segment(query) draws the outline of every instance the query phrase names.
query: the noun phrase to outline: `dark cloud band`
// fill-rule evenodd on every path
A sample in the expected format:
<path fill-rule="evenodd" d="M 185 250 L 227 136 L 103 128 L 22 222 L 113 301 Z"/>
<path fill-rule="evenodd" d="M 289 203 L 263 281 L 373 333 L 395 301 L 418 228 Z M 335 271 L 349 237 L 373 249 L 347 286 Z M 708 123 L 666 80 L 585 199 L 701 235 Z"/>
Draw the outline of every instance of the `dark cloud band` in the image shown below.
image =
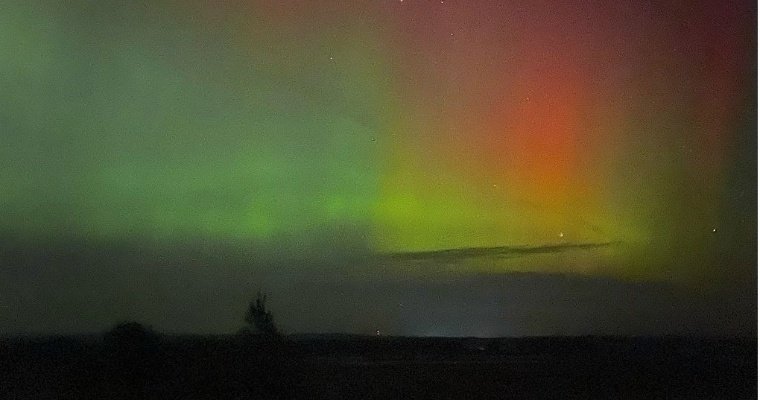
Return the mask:
<path fill-rule="evenodd" d="M 513 246 L 479 247 L 460 248 L 428 251 L 387 253 L 386 255 L 392 259 L 404 261 L 452 261 L 476 258 L 514 258 L 542 254 L 551 254 L 577 250 L 587 250 L 587 251 L 619 245 L 622 242 L 616 241 L 611 242 L 595 243 L 577 243 L 550 245 L 534 246 Z"/>

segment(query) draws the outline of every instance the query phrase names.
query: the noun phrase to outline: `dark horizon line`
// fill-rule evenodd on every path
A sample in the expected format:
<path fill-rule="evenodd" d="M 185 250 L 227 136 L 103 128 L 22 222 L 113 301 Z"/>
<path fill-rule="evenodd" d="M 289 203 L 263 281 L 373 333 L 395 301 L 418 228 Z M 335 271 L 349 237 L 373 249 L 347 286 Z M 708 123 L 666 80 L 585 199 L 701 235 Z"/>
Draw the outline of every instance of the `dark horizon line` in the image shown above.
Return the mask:
<path fill-rule="evenodd" d="M 311 332 L 282 333 L 282 336 L 296 340 L 313 339 L 360 338 L 399 339 L 476 339 L 480 340 L 501 339 L 511 340 L 552 339 L 588 339 L 592 338 L 599 339 L 686 339 L 719 340 L 729 339 L 734 340 L 752 340 L 756 338 L 752 335 L 734 334 L 682 333 L 617 334 L 611 333 L 563 334 L 524 335 L 504 336 L 436 336 L 393 334 L 383 334 L 379 335 L 368 333 L 334 332 L 315 333 Z M 80 339 L 85 338 L 98 340 L 108 333 L 110 329 L 86 333 L 27 333 L 5 334 L 0 335 L 0 340 L 6 341 L 52 339 L 61 338 Z M 207 337 L 229 338 L 241 336 L 246 337 L 237 332 L 223 333 L 190 333 L 153 331 L 156 335 L 167 338 L 190 338 Z"/>

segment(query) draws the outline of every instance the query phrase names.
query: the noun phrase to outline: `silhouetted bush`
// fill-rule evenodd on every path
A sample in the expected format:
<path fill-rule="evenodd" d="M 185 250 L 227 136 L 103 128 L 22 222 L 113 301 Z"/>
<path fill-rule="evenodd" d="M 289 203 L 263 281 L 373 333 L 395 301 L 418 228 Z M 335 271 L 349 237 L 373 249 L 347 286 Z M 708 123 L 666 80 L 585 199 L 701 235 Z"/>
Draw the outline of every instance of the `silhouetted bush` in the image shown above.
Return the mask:
<path fill-rule="evenodd" d="M 161 335 L 137 322 L 125 322 L 117 325 L 104 335 L 105 355 L 110 366 L 109 371 L 114 374 L 113 378 L 128 382 L 139 381 L 149 381 L 155 379 L 160 368 L 162 359 L 161 354 Z"/>
<path fill-rule="evenodd" d="M 124 322 L 117 325 L 105 334 L 104 338 L 106 343 L 119 346 L 135 347 L 136 349 L 149 347 L 158 345 L 160 342 L 160 336 L 150 328 L 143 325 L 137 322 Z"/>

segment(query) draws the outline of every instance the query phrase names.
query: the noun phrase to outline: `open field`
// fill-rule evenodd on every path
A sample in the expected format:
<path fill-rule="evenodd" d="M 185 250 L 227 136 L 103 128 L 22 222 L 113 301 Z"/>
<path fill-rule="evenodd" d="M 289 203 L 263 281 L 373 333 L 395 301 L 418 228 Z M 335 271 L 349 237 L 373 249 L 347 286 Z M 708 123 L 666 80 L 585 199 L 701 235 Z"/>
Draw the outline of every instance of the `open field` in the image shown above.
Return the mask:
<path fill-rule="evenodd" d="M 7 338 L 0 342 L 0 390 L 4 399 L 152 399 L 231 399 L 264 398 L 355 399 L 430 398 L 440 399 L 571 398 L 636 399 L 756 399 L 757 371 L 757 343 L 755 339 L 724 339 L 579 337 L 502 338 L 498 339 L 374 337 L 343 335 L 293 335 L 284 340 L 262 340 L 249 336 L 161 336 L 151 339 L 110 340 L 99 336 L 79 337 Z"/>

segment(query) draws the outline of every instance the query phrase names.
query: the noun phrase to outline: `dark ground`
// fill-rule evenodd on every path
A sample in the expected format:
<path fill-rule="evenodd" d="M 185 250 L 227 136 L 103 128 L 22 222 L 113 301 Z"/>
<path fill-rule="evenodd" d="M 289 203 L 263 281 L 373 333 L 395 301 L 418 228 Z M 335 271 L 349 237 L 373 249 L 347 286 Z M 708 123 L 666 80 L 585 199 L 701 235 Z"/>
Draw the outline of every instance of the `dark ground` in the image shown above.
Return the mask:
<path fill-rule="evenodd" d="M 607 399 L 751 399 L 757 396 L 757 339 L 620 338 L 616 337 L 554 337 L 502 339 L 372 337 L 341 335 L 300 335 L 281 340 L 265 340 L 250 336 L 176 336 L 138 335 L 116 337 L 87 337 L 8 338 L 0 340 L 0 399 L 217 399 L 280 398 L 327 399 L 517 399 L 532 398 L 555 399 L 578 398 Z"/>

